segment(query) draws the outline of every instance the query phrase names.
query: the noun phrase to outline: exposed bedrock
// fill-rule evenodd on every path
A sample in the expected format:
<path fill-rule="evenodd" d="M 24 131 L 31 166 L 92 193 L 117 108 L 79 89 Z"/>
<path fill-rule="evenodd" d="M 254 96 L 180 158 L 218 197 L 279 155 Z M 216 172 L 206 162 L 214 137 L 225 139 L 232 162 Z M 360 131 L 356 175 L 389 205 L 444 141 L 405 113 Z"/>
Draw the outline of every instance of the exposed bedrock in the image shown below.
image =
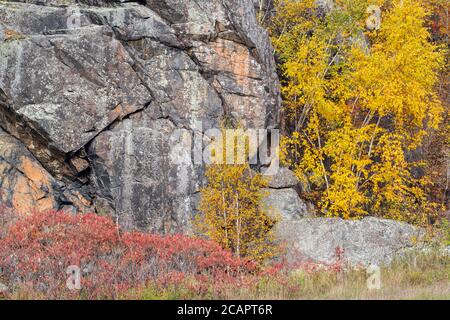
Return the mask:
<path fill-rule="evenodd" d="M 20 211 L 29 211 L 64 210 L 74 212 L 85 212 L 91 210 L 91 200 L 86 198 L 81 195 L 77 188 L 71 188 L 56 180 L 50 175 L 20 141 L 0 129 L 0 203 L 5 203 L 10 205 Z"/>
<path fill-rule="evenodd" d="M 294 264 L 298 263 L 313 262 L 328 265 L 339 262 L 356 267 L 361 266 L 390 264 L 394 259 L 405 255 L 409 251 L 424 250 L 422 242 L 424 230 L 399 221 L 389 220 L 372 217 L 367 217 L 360 220 L 345 220 L 338 218 L 318 218 L 286 219 L 278 225 L 278 237 L 285 242 L 288 261 Z"/>
<path fill-rule="evenodd" d="M 279 88 L 272 48 L 266 32 L 257 25 L 253 0 L 149 0 L 145 1 L 95 0 L 20 0 L 13 2 L 0 2 L 0 125 L 3 130 L 0 135 L 0 157 L 2 201 L 19 210 L 27 210 L 31 207 L 46 209 L 92 210 L 113 215 L 124 226 L 149 231 L 170 232 L 187 230 L 198 199 L 198 192 L 203 180 L 203 166 L 193 162 L 190 147 L 195 131 L 218 127 L 224 119 L 247 128 L 277 128 L 280 103 Z M 38 168 L 43 178 L 36 178 L 23 169 L 24 161 Z"/>

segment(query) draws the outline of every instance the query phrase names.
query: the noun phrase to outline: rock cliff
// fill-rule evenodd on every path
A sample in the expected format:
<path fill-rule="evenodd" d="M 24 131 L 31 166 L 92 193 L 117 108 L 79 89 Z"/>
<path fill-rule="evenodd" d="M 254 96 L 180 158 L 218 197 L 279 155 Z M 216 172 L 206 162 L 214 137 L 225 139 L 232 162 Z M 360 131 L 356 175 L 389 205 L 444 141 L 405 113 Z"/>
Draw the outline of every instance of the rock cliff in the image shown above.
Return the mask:
<path fill-rule="evenodd" d="M 251 128 L 273 128 L 277 126 L 280 101 L 279 89 L 272 49 L 266 32 L 257 25 L 253 0 L 15 0 L 0 3 L 0 138 L 0 201 L 23 212 L 32 208 L 113 213 L 122 226 L 149 231 L 183 231 L 188 225 L 198 197 L 198 191 L 203 179 L 203 166 L 193 162 L 190 149 L 176 147 L 190 145 L 196 132 L 219 126 L 222 121 L 231 121 Z"/>

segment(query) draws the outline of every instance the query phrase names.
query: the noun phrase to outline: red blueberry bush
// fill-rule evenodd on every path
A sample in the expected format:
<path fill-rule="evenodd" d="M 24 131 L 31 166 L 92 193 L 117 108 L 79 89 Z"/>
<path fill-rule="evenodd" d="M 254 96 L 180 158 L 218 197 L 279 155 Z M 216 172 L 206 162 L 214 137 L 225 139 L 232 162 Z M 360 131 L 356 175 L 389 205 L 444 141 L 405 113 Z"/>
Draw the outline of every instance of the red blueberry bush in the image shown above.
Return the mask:
<path fill-rule="evenodd" d="M 293 297 L 299 289 L 300 282 L 292 277 L 292 271 L 302 270 L 309 274 L 321 271 L 325 269 L 334 273 L 342 273 L 342 251 L 337 249 L 337 260 L 335 264 L 327 266 L 306 262 L 292 265 L 283 262 L 273 263 L 264 266 L 258 265 L 252 261 L 236 258 L 230 251 L 222 249 L 217 243 L 200 238 L 181 235 L 169 235 L 165 236 L 138 232 L 124 232 L 118 229 L 112 219 L 94 214 L 81 214 L 75 215 L 63 212 L 38 212 L 22 215 L 0 206 L 0 284 L 6 285 L 7 291 L 0 292 L 0 298 L 39 299 L 97 299 L 160 298 L 173 291 L 183 294 L 178 298 L 201 297 L 233 297 L 237 289 L 255 293 L 274 290 L 273 286 L 286 294 L 291 292 Z M 81 274 L 81 290 L 68 290 L 67 281 L 70 276 L 67 272 L 69 266 L 77 266 Z"/>
<path fill-rule="evenodd" d="M 244 281 L 245 276 L 254 273 L 256 266 L 250 261 L 235 258 L 231 252 L 224 250 L 214 242 L 202 239 L 180 235 L 163 236 L 136 232 L 120 232 L 112 220 L 95 214 L 75 215 L 63 212 L 53 212 L 33 213 L 29 215 L 18 215 L 4 209 L 0 213 L 0 282 L 6 285 L 9 292 L 28 290 L 37 298 L 41 297 L 53 299 L 70 298 L 95 299 L 108 298 L 114 299 L 123 297 L 132 289 L 148 286 L 168 286 L 190 279 L 193 287 L 197 290 L 210 290 L 212 283 L 218 291 L 222 286 L 239 285 Z M 73 265 L 79 266 L 81 271 L 81 290 L 69 290 L 65 284 L 69 276 L 66 272 L 68 267 Z"/>

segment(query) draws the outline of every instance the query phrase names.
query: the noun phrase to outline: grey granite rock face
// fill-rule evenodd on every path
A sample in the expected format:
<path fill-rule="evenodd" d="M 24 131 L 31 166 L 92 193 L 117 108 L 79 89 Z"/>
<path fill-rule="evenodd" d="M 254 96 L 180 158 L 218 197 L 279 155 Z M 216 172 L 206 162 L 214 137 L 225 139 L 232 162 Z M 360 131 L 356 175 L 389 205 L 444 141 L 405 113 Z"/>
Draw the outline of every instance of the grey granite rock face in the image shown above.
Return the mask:
<path fill-rule="evenodd" d="M 190 153 L 184 148 L 180 148 L 181 154 L 176 152 L 174 147 L 190 142 L 190 132 L 185 129 L 180 130 L 175 134 L 176 126 L 168 119 L 152 120 L 145 111 L 124 120 L 112 130 L 104 132 L 96 138 L 90 149 L 90 157 L 93 170 L 92 181 L 98 191 L 99 198 L 105 199 L 102 210 L 107 212 L 116 211 L 119 215 L 119 222 L 126 227 L 137 227 L 142 230 L 165 232 L 186 230 L 190 224 L 190 219 L 195 209 L 195 200 L 192 196 L 198 190 L 202 177 L 200 168 L 193 165 Z"/>
<path fill-rule="evenodd" d="M 258 26 L 252 0 L 147 0 L 137 1 L 103 0 L 19 0 L 0 3 L 0 126 L 24 146 L 55 183 L 68 190 L 74 190 L 85 197 L 93 200 L 92 208 L 98 212 L 112 214 L 126 227 L 152 231 L 170 232 L 186 230 L 197 202 L 199 188 L 203 178 L 203 165 L 194 164 L 189 147 L 195 132 L 219 126 L 225 118 L 245 127 L 262 128 L 277 128 L 280 97 L 272 46 L 266 32 Z M 75 207 L 75 200 L 50 196 L 54 200 L 52 206 L 57 209 L 65 205 Z M 200 121 L 202 128 L 196 126 Z"/>
<path fill-rule="evenodd" d="M 269 185 L 268 183 L 269 188 L 277 189 L 288 188 L 296 187 L 299 183 L 298 179 L 292 171 L 287 168 L 283 167 L 282 167 L 278 170 L 277 174 L 270 178 Z"/>
<path fill-rule="evenodd" d="M 295 190 L 291 188 L 285 189 L 266 189 L 267 195 L 264 200 L 264 207 L 266 211 L 281 218 L 282 221 L 287 221 L 296 220 L 304 217 L 309 215 L 309 211 L 307 206 L 305 202 L 301 199 Z"/>
<path fill-rule="evenodd" d="M 343 261 L 353 266 L 374 264 L 378 265 L 389 264 L 395 257 L 399 257 L 407 248 L 413 248 L 424 232 L 406 223 L 390 220 L 368 217 L 361 220 L 343 220 L 339 218 L 307 218 L 296 220 L 285 220 L 278 227 L 278 234 L 287 244 L 288 259 L 292 262 L 299 262 L 312 261 L 318 263 L 331 264 L 337 261 L 336 248 L 343 250 Z"/>
<path fill-rule="evenodd" d="M 56 36 L 49 38 L 26 39 L 7 43 L 2 48 L 0 60 L 9 67 L 1 76 L 0 85 L 12 102 L 8 111 L 17 115 L 35 126 L 36 130 L 46 135 L 46 140 L 63 153 L 77 151 L 115 120 L 142 109 L 151 101 L 151 95 L 141 82 L 129 63 L 130 57 L 119 42 L 95 31 L 91 34 L 86 33 L 75 35 Z"/>

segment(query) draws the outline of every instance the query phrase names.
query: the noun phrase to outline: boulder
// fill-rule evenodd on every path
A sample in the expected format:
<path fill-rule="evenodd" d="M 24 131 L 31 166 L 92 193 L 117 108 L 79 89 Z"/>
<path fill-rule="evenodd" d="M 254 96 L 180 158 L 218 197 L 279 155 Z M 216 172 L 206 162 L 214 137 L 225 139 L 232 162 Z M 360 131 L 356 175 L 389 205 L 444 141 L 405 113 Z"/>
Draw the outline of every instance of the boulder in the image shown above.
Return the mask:
<path fill-rule="evenodd" d="M 287 168 L 283 167 L 281 167 L 276 174 L 272 177 L 270 177 L 270 180 L 268 186 L 269 188 L 278 189 L 287 188 L 291 188 L 296 186 L 300 183 L 298 179 L 292 171 Z"/>
<path fill-rule="evenodd" d="M 263 205 L 266 211 L 273 215 L 278 216 L 283 221 L 287 221 L 296 220 L 309 215 L 308 205 L 301 199 L 295 190 L 291 188 L 286 189 L 265 189 L 264 191 L 266 194 Z"/>
<path fill-rule="evenodd" d="M 423 230 L 402 222 L 371 217 L 367 217 L 360 220 L 345 220 L 338 218 L 308 218 L 293 220 L 285 220 L 280 223 L 277 230 L 279 238 L 288 246 L 286 251 L 288 260 L 293 263 L 302 262 L 312 262 L 324 264 L 332 264 L 339 261 L 355 266 L 360 266 L 389 264 L 394 258 L 399 256 L 408 249 L 417 249 L 417 243 L 423 234 Z"/>

